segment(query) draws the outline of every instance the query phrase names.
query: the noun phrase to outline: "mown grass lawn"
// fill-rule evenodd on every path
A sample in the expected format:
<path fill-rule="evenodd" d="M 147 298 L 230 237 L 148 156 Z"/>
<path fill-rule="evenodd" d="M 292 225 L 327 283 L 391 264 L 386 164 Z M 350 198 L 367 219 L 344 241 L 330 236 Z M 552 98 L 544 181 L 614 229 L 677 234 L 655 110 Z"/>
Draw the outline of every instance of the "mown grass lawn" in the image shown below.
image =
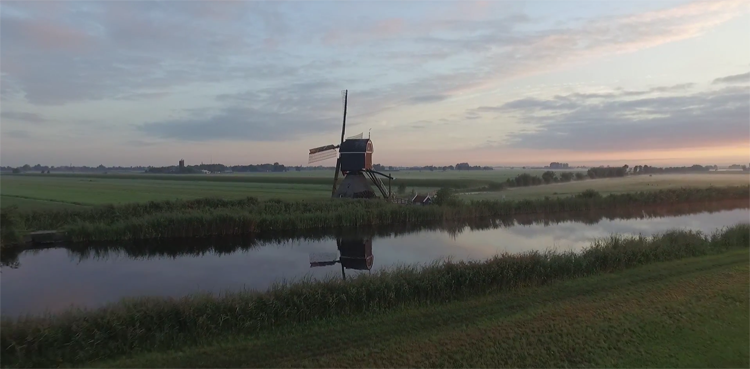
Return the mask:
<path fill-rule="evenodd" d="M 90 364 L 96 367 L 422 367 L 551 367 L 574 366 L 605 367 L 748 367 L 750 306 L 748 250 L 738 250 L 723 254 L 650 265 L 622 272 L 550 284 L 544 287 L 524 289 L 441 305 L 417 307 L 285 327 L 256 336 L 220 341 L 200 347 L 187 347 L 181 350 L 145 354 Z"/>

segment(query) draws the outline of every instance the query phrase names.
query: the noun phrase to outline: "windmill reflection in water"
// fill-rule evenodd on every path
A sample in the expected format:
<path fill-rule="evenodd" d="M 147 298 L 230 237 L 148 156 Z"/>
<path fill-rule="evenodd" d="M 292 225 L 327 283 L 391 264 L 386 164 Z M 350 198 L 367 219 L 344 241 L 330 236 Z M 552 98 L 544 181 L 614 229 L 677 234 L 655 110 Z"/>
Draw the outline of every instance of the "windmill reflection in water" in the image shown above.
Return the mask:
<path fill-rule="evenodd" d="M 341 264 L 342 278 L 346 280 L 345 269 L 364 270 L 370 271 L 373 265 L 372 242 L 372 237 L 337 237 L 337 244 L 339 255 L 332 253 L 310 254 L 310 267 L 323 267 L 337 264 Z"/>

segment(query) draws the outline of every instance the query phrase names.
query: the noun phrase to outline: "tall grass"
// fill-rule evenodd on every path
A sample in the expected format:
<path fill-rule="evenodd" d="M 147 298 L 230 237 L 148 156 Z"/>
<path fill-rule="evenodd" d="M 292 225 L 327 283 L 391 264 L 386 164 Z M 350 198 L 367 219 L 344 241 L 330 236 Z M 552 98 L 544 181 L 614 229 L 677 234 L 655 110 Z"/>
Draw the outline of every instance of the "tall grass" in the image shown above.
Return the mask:
<path fill-rule="evenodd" d="M 21 241 L 22 237 L 21 223 L 21 219 L 16 208 L 8 208 L 4 209 L 0 209 L 0 251 Z"/>
<path fill-rule="evenodd" d="M 588 248 L 580 252 L 528 252 L 520 254 L 503 254 L 482 262 L 443 262 L 421 267 L 402 267 L 367 275 L 361 275 L 348 281 L 333 279 L 319 282 L 305 281 L 277 286 L 265 292 L 247 291 L 221 295 L 199 294 L 177 299 L 167 298 L 126 299 L 99 309 L 69 311 L 58 315 L 32 316 L 13 319 L 3 318 L 0 341 L 3 366 L 50 366 L 62 363 L 79 364 L 130 353 L 171 349 L 187 345 L 204 344 L 226 335 L 247 335 L 257 331 L 284 324 L 293 324 L 318 319 L 383 310 L 414 304 L 437 303 L 490 292 L 544 284 L 553 281 L 614 271 L 650 263 L 723 252 L 727 250 L 750 247 L 750 224 L 740 224 L 709 234 L 692 231 L 672 231 L 651 237 L 628 237 L 614 236 L 596 241 Z"/>
<path fill-rule="evenodd" d="M 588 191 L 576 196 L 565 198 L 511 201 L 485 200 L 457 203 L 441 206 L 406 206 L 371 200 L 332 200 L 290 201 L 274 200 L 260 201 L 254 198 L 235 200 L 208 199 L 165 201 L 120 205 L 111 205 L 80 209 L 61 209 L 8 214 L 15 219 L 13 227 L 18 232 L 45 229 L 63 230 L 70 241 L 132 240 L 137 239 L 237 235 L 253 233 L 308 229 L 348 228 L 352 229 L 393 224 L 433 224 L 454 220 L 478 218 L 495 218 L 526 214 L 587 211 L 601 209 L 619 209 L 636 206 L 729 200 L 747 201 L 750 197 L 750 186 L 733 187 L 685 188 L 602 196 L 595 191 Z"/>

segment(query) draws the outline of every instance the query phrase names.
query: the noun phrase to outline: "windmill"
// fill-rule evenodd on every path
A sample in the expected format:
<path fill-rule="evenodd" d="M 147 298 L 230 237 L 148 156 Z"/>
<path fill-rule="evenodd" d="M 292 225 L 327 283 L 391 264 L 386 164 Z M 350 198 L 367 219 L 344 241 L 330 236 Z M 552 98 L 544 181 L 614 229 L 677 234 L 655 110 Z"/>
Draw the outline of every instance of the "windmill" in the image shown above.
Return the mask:
<path fill-rule="evenodd" d="M 332 198 L 377 198 L 376 192 L 372 190 L 371 183 L 379 191 L 383 198 L 391 198 L 391 182 L 394 178 L 389 175 L 373 170 L 372 155 L 374 151 L 373 143 L 370 138 L 364 138 L 362 133 L 345 139 L 346 120 L 348 97 L 348 89 L 342 92 L 344 106 L 343 111 L 343 119 L 340 143 L 317 147 L 309 150 L 309 164 L 337 157 L 336 168 L 334 175 L 332 193 Z M 389 179 L 387 190 L 378 175 Z M 345 177 L 337 187 L 339 173 Z"/>
<path fill-rule="evenodd" d="M 341 264 L 342 278 L 346 280 L 345 269 L 364 270 L 371 271 L 373 264 L 374 257 L 372 251 L 372 237 L 337 237 L 337 244 L 339 256 L 331 253 L 315 254 L 310 254 L 310 267 L 321 267 L 334 265 L 338 263 Z"/>

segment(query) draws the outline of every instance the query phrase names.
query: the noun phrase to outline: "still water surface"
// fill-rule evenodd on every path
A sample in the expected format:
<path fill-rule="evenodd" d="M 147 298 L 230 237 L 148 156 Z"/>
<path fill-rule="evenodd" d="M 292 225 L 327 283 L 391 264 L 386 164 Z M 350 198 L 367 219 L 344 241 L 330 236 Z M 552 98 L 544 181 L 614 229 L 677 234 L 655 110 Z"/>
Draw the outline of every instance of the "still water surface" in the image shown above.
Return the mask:
<path fill-rule="evenodd" d="M 182 296 L 190 293 L 236 291 L 244 288 L 265 289 L 276 282 L 310 276 L 314 278 L 351 276 L 372 271 L 401 264 L 427 263 L 446 258 L 469 260 L 485 259 L 499 253 L 549 249 L 562 250 L 578 250 L 589 245 L 593 238 L 605 237 L 613 233 L 650 235 L 672 229 L 690 229 L 711 232 L 722 227 L 748 221 L 750 217 L 749 205 L 735 203 L 707 212 L 659 217 L 645 217 L 598 215 L 592 220 L 590 214 L 579 221 L 564 220 L 542 221 L 506 221 L 499 227 L 475 230 L 464 227 L 463 231 L 427 230 L 395 235 L 357 235 L 337 238 L 343 242 L 340 250 L 335 237 L 306 240 L 278 240 L 251 245 L 233 244 L 205 244 L 201 245 L 174 243 L 171 250 L 183 250 L 188 246 L 193 250 L 189 254 L 182 251 L 155 252 L 148 248 L 124 248 L 117 244 L 95 249 L 75 246 L 22 252 L 13 263 L 13 267 L 3 266 L 2 271 L 0 305 L 4 316 L 60 311 L 71 306 L 94 307 L 126 297 L 151 296 Z M 312 267 L 311 261 L 334 261 L 340 257 L 342 262 Z M 218 241 L 206 240 L 201 242 L 209 243 Z"/>

